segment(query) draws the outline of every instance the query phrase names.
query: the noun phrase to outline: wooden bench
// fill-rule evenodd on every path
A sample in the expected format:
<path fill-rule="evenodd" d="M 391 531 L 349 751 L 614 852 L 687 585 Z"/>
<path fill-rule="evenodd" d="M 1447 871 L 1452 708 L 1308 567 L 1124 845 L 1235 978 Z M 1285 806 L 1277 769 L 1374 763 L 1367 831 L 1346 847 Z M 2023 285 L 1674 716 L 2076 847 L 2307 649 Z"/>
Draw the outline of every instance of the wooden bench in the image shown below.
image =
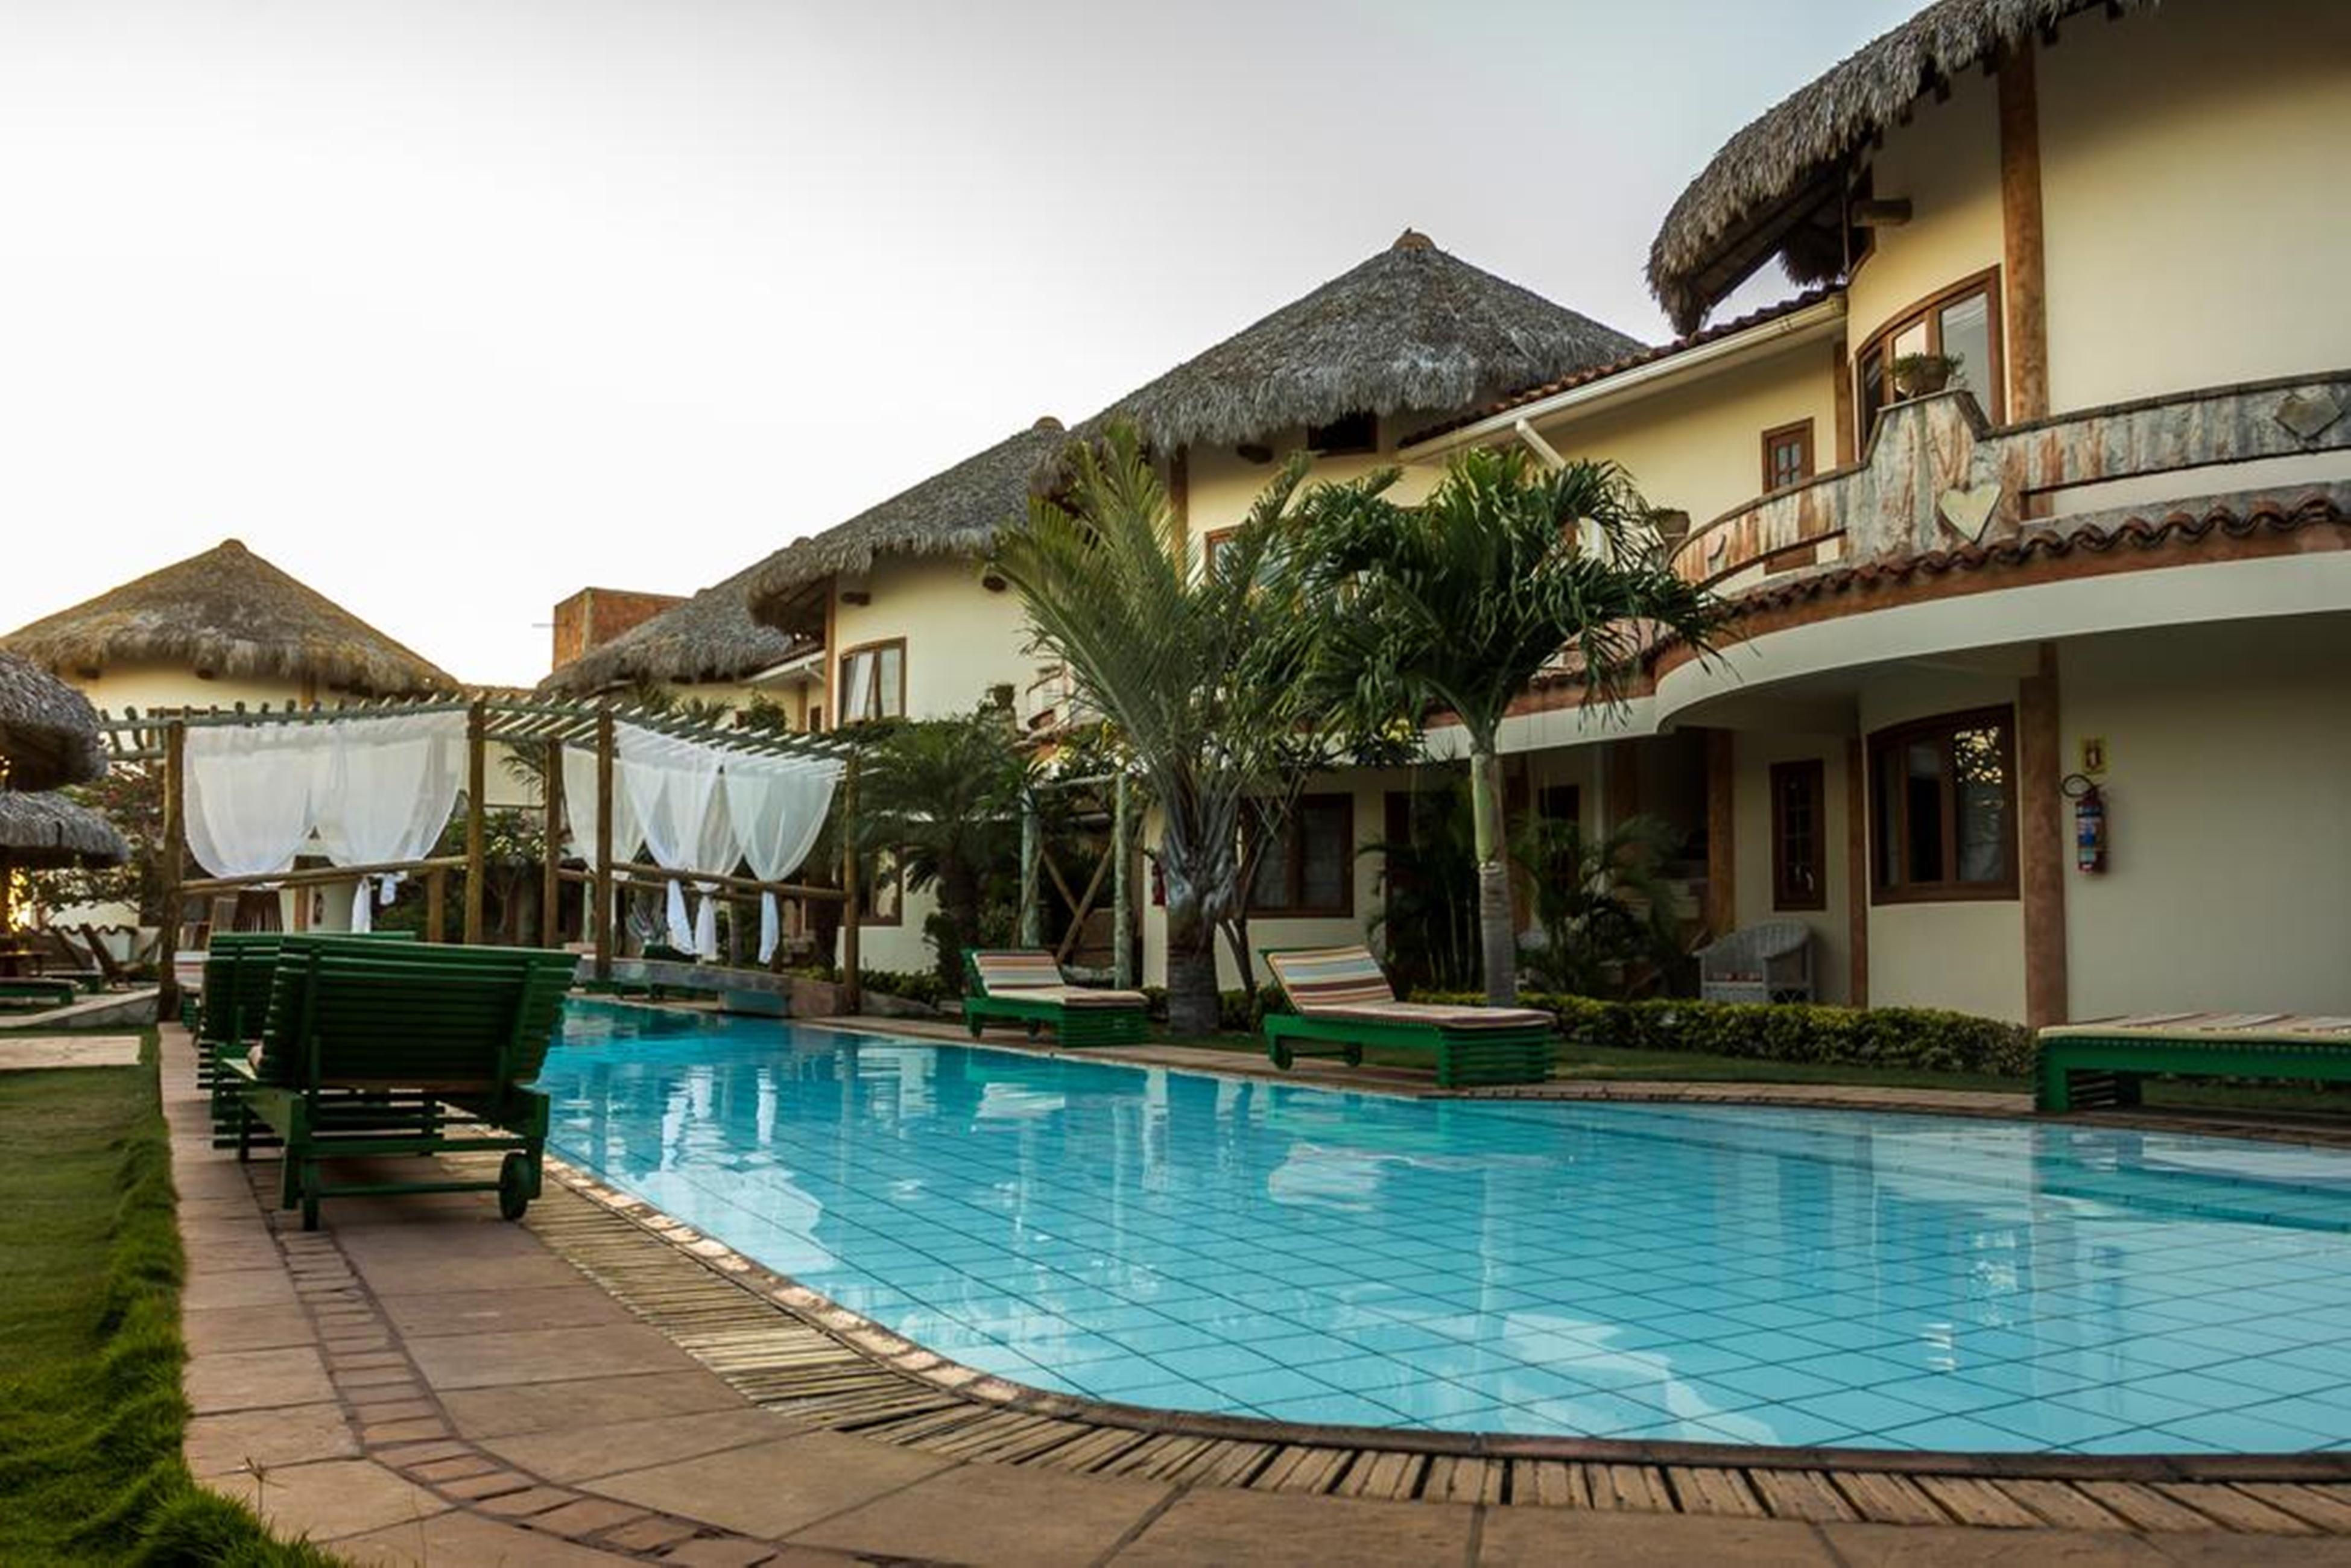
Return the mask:
<path fill-rule="evenodd" d="M 2351 1081 L 2351 1017 L 2322 1017 L 2269 1013 L 2179 1012 L 2146 1014 L 2042 1029 L 2037 1038 L 2036 1106 L 2044 1113 L 2139 1104 L 2141 1078 L 2148 1074 L 2259 1077 L 2335 1082 Z"/>
<path fill-rule="evenodd" d="M 1286 1071 L 1300 1054 L 1338 1055 L 1350 1065 L 1360 1065 L 1365 1047 L 1426 1051 L 1433 1057 L 1439 1087 L 1543 1082 L 1552 1071 L 1557 1038 L 1556 1021 L 1550 1014 L 1532 1009 L 1400 1002 L 1384 971 L 1366 947 L 1353 946 L 1329 948 L 1266 950 L 1262 955 L 1292 1011 L 1266 1013 L 1262 1025 L 1270 1061 Z"/>

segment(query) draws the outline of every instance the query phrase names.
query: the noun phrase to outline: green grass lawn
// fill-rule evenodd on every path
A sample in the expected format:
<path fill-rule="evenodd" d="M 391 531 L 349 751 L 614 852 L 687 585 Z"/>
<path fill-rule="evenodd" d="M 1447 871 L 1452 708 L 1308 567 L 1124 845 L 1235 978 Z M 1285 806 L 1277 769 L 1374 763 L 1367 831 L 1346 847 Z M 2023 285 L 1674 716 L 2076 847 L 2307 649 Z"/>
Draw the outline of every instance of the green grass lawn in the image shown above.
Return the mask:
<path fill-rule="evenodd" d="M 1800 1063 L 1689 1052 L 1603 1048 L 1573 1040 L 1562 1046 L 1552 1077 L 1564 1081 L 1652 1081 L 1844 1085 L 2030 1092 L 2025 1078 L 1855 1064 Z M 2285 1111 L 2314 1121 L 2351 1120 L 2351 1092 L 2337 1086 L 2153 1079 L 2144 1084 L 2147 1108 L 2158 1111 Z M 1162 1043 L 1206 1048 L 1263 1056 L 1265 1047 L 1259 1036 L 1232 1032 L 1179 1038 L 1155 1030 Z M 1425 1052 L 1374 1048 L 1366 1051 L 1367 1063 L 1426 1070 L 1430 1060 Z"/>
<path fill-rule="evenodd" d="M 272 1542 L 249 1511 L 195 1486 L 180 1458 L 184 1419 L 177 1301 L 183 1264 L 174 1224 L 168 1145 L 157 1102 L 152 1031 L 141 1067 L 0 1072 L 0 1563 L 332 1564 L 324 1552 Z"/>

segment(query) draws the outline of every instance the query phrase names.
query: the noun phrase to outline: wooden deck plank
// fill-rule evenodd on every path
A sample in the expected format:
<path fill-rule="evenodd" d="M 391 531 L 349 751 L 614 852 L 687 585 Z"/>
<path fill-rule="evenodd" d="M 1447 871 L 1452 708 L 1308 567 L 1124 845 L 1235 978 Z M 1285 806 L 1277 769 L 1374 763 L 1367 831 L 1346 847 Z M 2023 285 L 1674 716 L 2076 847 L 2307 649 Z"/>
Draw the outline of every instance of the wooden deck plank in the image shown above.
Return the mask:
<path fill-rule="evenodd" d="M 1077 1437 L 1043 1457 L 1040 1462 L 1058 1468 L 1088 1472 L 1144 1441 L 1147 1435 L 1132 1429 L 1103 1427 Z"/>
<path fill-rule="evenodd" d="M 1593 1505 L 1591 1489 L 1583 1467 L 1567 1462 L 1552 1460 L 1513 1460 L 1510 1497 L 1514 1504 L 1545 1507 L 1568 1507 L 1590 1509 Z"/>
<path fill-rule="evenodd" d="M 2217 1521 L 2229 1529 L 2253 1533 L 2283 1534 L 2317 1534 L 2314 1527 L 2296 1516 L 2228 1485 L 2209 1483 L 2155 1483 L 2154 1490 L 2173 1500 Z"/>
<path fill-rule="evenodd" d="M 1332 1490 L 1336 1495 L 1390 1500 L 1408 1500 L 1415 1496 L 1427 1462 L 1425 1456 L 1405 1453 L 1366 1451 L 1359 1454 Z"/>
<path fill-rule="evenodd" d="M 1296 1493 L 1317 1494 L 1327 1492 L 1353 1458 L 1352 1450 L 1308 1446 L 1283 1448 L 1250 1482 L 1251 1490 Z"/>
<path fill-rule="evenodd" d="M 2035 1528 L 2043 1525 L 2041 1518 L 1989 1482 L 1975 1478 L 1945 1476 L 1920 1476 L 1912 1479 L 1960 1524 L 1986 1528 Z"/>
<path fill-rule="evenodd" d="M 2219 1526 L 2211 1518 L 2147 1486 L 2137 1483 L 2105 1480 L 2091 1480 L 2073 1483 L 2080 1490 L 2139 1530 L 2157 1532 L 2184 1532 L 2218 1530 Z"/>
<path fill-rule="evenodd" d="M 1773 1517 L 1817 1522 L 1848 1521 L 1860 1518 L 1856 1510 L 1839 1493 L 1822 1471 L 1755 1469 L 1747 1474 Z"/>
<path fill-rule="evenodd" d="M 1505 1466 L 1500 1462 L 1470 1457 L 1445 1456 L 1432 1459 L 1421 1495 L 1426 1499 L 1445 1501 L 1489 1504 L 1500 1502 Z"/>
<path fill-rule="evenodd" d="M 1741 1473 L 1734 1469 L 1703 1467 L 1666 1467 L 1666 1476 L 1682 1512 L 1753 1517 L 1765 1514 L 1764 1505 Z"/>
<path fill-rule="evenodd" d="M 1873 1522 L 1921 1525 L 1948 1523 L 1949 1518 L 1932 1497 L 1909 1478 L 1887 1473 L 1850 1471 L 1831 1473 L 1834 1486 L 1864 1519 Z"/>
<path fill-rule="evenodd" d="M 1243 1487 L 1277 1451 L 1273 1444 L 1218 1439 L 1190 1458 L 1165 1478 L 1189 1485 L 1222 1487 Z"/>
<path fill-rule="evenodd" d="M 1593 1506 L 1597 1509 L 1638 1511 L 1676 1511 L 1672 1493 L 1662 1470 L 1654 1467 L 1628 1464 L 1593 1464 L 1583 1466 Z"/>
<path fill-rule="evenodd" d="M 2239 1482 L 2237 1490 L 2306 1521 L 2323 1531 L 2338 1534 L 2351 1534 L 2351 1487 L 2288 1483 L 2261 1483 Z"/>

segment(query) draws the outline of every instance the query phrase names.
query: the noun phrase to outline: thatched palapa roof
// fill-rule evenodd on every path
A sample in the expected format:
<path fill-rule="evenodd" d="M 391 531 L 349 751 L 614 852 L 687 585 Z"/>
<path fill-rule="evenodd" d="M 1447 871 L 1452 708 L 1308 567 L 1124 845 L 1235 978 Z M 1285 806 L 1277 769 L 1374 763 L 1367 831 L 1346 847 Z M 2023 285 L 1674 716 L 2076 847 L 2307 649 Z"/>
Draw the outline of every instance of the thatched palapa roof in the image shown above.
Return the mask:
<path fill-rule="evenodd" d="M 94 779 L 106 772 L 107 761 L 99 735 L 97 712 L 83 695 L 25 658 L 0 651 L 0 755 L 11 789 L 39 790 Z"/>
<path fill-rule="evenodd" d="M 538 686 L 541 694 L 585 695 L 638 683 L 734 681 L 783 664 L 800 645 L 791 635 L 753 619 L 748 591 L 760 565 L 754 565 L 640 623 L 554 671 Z"/>
<path fill-rule="evenodd" d="M 1615 361 L 1644 348 L 1639 341 L 1455 257 L 1416 231 L 1406 230 L 1391 246 L 1120 400 L 1083 428 L 1088 433 L 1118 417 L 1133 421 L 1145 440 L 1161 449 L 1251 442 L 1288 429 L 1333 423 L 1355 413 L 1440 415 L 1477 404 L 1509 391 Z"/>
<path fill-rule="evenodd" d="M 53 793 L 0 790 L 0 862 L 17 869 L 49 869 L 77 864 L 98 866 L 122 864 L 130 859 L 130 847 L 113 826 L 99 813 Z"/>
<path fill-rule="evenodd" d="M 892 553 L 979 556 L 991 548 L 998 525 L 1026 513 L 1032 477 L 1069 438 L 1059 420 L 1049 417 L 841 524 L 784 548 L 747 571 L 752 613 L 764 622 L 778 624 L 790 604 L 810 584 L 839 573 L 860 573 L 869 570 L 876 556 Z"/>
<path fill-rule="evenodd" d="M 2099 5 L 2116 12 L 2147 9 L 2156 0 L 1939 0 L 1782 101 L 1731 138 L 1676 202 L 1653 244 L 1647 271 L 1650 287 L 1680 333 L 1693 332 L 1714 304 L 1778 254 L 1799 283 L 1822 283 L 1838 277 L 1843 266 L 1843 199 L 1846 164 L 1858 150 L 1905 115 L 1922 94 L 2074 13 Z"/>
<path fill-rule="evenodd" d="M 208 550 L 155 571 L 0 637 L 0 644 L 56 672 L 99 671 L 123 661 L 182 664 L 200 674 L 234 677 L 308 679 L 323 686 L 367 695 L 398 695 L 459 689 L 455 678 L 231 538 Z"/>

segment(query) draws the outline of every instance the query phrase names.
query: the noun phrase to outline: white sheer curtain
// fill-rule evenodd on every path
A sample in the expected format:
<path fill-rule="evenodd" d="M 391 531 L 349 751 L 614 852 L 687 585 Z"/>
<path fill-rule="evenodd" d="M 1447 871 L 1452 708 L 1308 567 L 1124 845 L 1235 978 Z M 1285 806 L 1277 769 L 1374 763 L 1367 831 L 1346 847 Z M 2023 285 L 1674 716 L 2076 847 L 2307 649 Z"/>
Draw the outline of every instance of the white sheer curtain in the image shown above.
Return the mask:
<path fill-rule="evenodd" d="M 570 852 L 594 866 L 597 833 L 597 756 L 592 747 L 567 746 L 562 750 L 564 803 L 569 827 Z M 642 836 L 630 797 L 618 786 L 617 767 L 613 794 L 611 853 L 616 862 L 636 860 Z"/>
<path fill-rule="evenodd" d="M 186 732 L 183 810 L 190 851 L 208 873 L 220 877 L 265 876 L 287 871 L 311 834 L 326 763 L 335 744 L 328 723 L 270 723 L 246 726 L 191 726 Z"/>
<path fill-rule="evenodd" d="M 841 722 L 845 725 L 860 723 L 881 716 L 875 710 L 875 668 L 877 654 L 873 650 L 849 653 L 844 661 L 843 689 L 841 698 Z"/>
<path fill-rule="evenodd" d="M 722 755 L 710 747 L 651 732 L 631 725 L 616 726 L 615 796 L 625 795 L 636 818 L 649 859 L 666 871 L 705 870 L 691 863 L 700 850 L 705 821 L 716 792 Z M 672 880 L 667 891 L 666 923 L 670 944 L 683 951 L 699 950 L 680 883 Z"/>
<path fill-rule="evenodd" d="M 461 713 L 434 713 L 316 725 L 328 740 L 315 811 L 315 830 L 327 858 L 340 866 L 415 861 L 427 854 L 453 815 L 465 765 L 465 716 Z M 370 879 L 361 877 L 354 892 L 350 929 L 364 933 L 373 926 Z M 397 873 L 382 877 L 381 896 L 389 904 L 399 881 Z"/>
<path fill-rule="evenodd" d="M 822 830 L 843 765 L 836 761 L 815 762 L 777 758 L 729 758 L 723 777 L 737 850 L 757 880 L 782 881 L 800 866 Z M 771 959 L 780 935 L 775 895 L 762 894 L 759 962 Z"/>
<path fill-rule="evenodd" d="M 712 874 L 731 874 L 740 858 L 731 821 L 728 793 L 722 788 L 714 789 L 703 815 L 688 869 Z M 719 956 L 716 936 L 716 910 L 720 896 L 718 888 L 706 885 L 698 892 L 695 913 L 693 950 L 703 961 L 714 961 Z M 722 764 L 722 769 L 734 766 L 731 758 Z"/>

